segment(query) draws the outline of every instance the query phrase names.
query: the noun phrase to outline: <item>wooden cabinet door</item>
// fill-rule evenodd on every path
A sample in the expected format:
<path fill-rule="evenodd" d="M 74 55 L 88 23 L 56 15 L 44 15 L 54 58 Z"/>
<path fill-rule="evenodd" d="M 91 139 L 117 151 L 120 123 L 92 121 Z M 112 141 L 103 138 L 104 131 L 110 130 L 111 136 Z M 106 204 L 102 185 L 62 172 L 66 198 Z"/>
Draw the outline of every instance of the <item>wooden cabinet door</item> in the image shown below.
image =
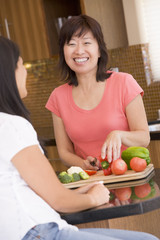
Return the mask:
<path fill-rule="evenodd" d="M 42 2 L 41 0 L 0 0 L 0 12 L 1 20 L 3 27 L 3 35 L 8 37 L 8 33 L 11 40 L 15 41 L 20 47 L 22 57 L 23 57 L 24 61 L 30 61 L 39 59 L 50 58 L 47 38 L 45 24 L 43 15 Z M 6 25 L 8 22 L 8 31 L 7 33 Z M 2 32 L 2 28 L 0 28 L 1 30 Z"/>
<path fill-rule="evenodd" d="M 13 40 L 14 42 L 15 40 L 13 25 L 13 22 L 11 18 L 11 10 L 8 6 L 7 1 L 3 0 L 0 0 L 0 35 L 1 35 L 8 38 Z"/>

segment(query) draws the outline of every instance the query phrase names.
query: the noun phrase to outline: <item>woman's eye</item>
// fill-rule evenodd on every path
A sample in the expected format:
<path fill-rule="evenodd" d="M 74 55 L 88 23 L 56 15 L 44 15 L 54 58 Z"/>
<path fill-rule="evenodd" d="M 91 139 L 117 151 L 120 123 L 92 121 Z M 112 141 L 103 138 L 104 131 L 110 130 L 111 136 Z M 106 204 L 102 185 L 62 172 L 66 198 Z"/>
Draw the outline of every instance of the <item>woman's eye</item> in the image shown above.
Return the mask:
<path fill-rule="evenodd" d="M 91 44 L 91 42 L 85 42 L 85 45 L 87 45 Z"/>
<path fill-rule="evenodd" d="M 70 42 L 69 41 L 68 46 L 74 46 L 75 44 L 76 43 Z"/>

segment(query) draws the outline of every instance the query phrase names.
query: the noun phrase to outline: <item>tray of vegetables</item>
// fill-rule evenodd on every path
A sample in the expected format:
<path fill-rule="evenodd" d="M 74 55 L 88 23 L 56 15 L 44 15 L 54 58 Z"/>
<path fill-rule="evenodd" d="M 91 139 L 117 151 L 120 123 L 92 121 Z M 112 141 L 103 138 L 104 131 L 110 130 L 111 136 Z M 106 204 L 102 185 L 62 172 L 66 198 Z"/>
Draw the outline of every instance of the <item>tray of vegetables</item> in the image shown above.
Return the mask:
<path fill-rule="evenodd" d="M 105 185 L 106 184 L 130 181 L 137 180 L 145 178 L 153 171 L 154 171 L 154 167 L 152 163 L 151 162 L 149 155 L 149 151 L 147 148 L 141 147 L 130 147 L 125 150 L 122 153 L 120 158 L 110 163 L 107 160 L 107 158 L 103 159 L 102 160 L 99 156 L 98 160 L 102 169 L 98 171 L 88 170 L 83 170 L 82 168 L 74 166 L 69 168 L 65 173 L 65 171 L 61 172 L 58 176 L 60 181 L 68 188 L 74 188 L 96 181 L 103 181 Z"/>

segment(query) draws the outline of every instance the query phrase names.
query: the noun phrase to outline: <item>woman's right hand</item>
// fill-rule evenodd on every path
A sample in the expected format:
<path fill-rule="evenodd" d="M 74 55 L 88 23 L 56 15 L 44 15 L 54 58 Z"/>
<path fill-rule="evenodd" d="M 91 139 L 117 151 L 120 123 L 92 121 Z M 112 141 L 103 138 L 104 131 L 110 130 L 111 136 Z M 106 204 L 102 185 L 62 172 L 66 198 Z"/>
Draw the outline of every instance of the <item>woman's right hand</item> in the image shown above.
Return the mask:
<path fill-rule="evenodd" d="M 99 206 L 105 204 L 109 202 L 110 194 L 109 190 L 101 183 L 99 183 L 95 184 L 91 189 L 89 189 L 88 193 L 95 202 L 95 206 Z"/>
<path fill-rule="evenodd" d="M 95 171 L 99 170 L 99 161 L 95 158 L 91 156 L 89 156 L 85 159 L 87 160 L 83 160 L 83 169 L 86 170 L 97 170 Z"/>

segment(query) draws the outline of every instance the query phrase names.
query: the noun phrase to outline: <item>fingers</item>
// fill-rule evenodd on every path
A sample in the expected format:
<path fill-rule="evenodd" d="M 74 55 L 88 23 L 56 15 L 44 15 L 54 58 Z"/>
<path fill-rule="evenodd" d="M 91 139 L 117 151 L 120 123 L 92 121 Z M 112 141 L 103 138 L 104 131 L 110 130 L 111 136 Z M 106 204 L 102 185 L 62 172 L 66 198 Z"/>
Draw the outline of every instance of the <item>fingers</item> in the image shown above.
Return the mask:
<path fill-rule="evenodd" d="M 88 156 L 86 160 L 84 160 L 85 169 L 88 170 L 97 170 L 95 171 L 99 170 L 99 164 L 96 158 L 89 156 Z"/>
<path fill-rule="evenodd" d="M 101 155 L 101 157 L 104 159 L 107 155 L 107 158 L 109 163 L 119 158 L 120 156 L 120 154 L 121 146 L 118 146 L 114 144 L 115 145 L 109 144 L 107 147 L 107 143 L 105 143 L 102 148 Z"/>
<path fill-rule="evenodd" d="M 112 131 L 114 132 L 111 132 L 108 136 L 101 149 L 101 156 L 103 160 L 107 155 L 107 157 L 109 163 L 119 158 L 120 158 L 121 148 L 121 138 L 118 132 L 116 131 Z"/>
<path fill-rule="evenodd" d="M 120 144 L 117 144 L 113 145 L 112 151 L 113 155 L 113 157 L 112 155 L 113 161 L 119 158 L 120 158 L 120 154 L 121 146 Z"/>
<path fill-rule="evenodd" d="M 107 143 L 105 142 L 102 147 L 101 152 L 101 157 L 103 160 L 106 156 L 107 144 Z"/>

